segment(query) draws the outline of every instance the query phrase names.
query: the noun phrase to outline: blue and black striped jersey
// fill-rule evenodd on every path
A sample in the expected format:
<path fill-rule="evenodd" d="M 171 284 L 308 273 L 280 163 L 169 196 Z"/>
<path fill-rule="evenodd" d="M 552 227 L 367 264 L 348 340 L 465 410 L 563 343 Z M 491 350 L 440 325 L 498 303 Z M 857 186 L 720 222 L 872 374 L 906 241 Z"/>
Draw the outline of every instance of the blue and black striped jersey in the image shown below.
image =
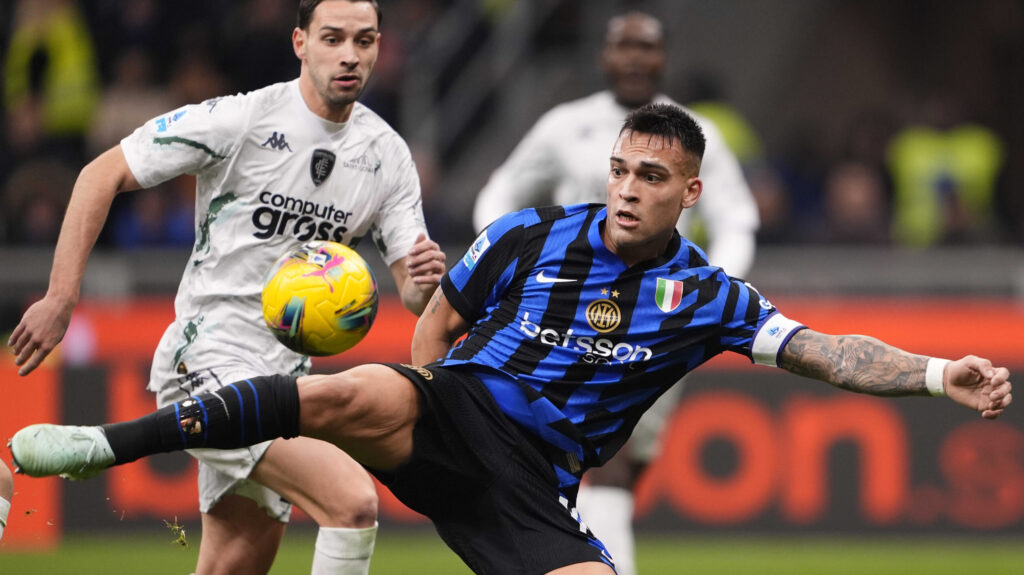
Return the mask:
<path fill-rule="evenodd" d="M 629 267 L 603 244 L 600 232 L 607 213 L 602 205 L 582 205 L 529 209 L 504 216 L 487 228 L 442 280 L 442 290 L 453 307 L 471 326 L 468 336 L 441 361 L 441 365 L 468 368 L 482 380 L 507 416 L 537 436 L 565 486 L 577 483 L 584 469 L 606 462 L 627 439 L 640 416 L 663 392 L 685 374 L 726 349 L 774 366 L 776 354 L 800 326 L 778 314 L 773 305 L 748 284 L 710 265 L 700 248 L 675 234 L 663 256 Z"/>

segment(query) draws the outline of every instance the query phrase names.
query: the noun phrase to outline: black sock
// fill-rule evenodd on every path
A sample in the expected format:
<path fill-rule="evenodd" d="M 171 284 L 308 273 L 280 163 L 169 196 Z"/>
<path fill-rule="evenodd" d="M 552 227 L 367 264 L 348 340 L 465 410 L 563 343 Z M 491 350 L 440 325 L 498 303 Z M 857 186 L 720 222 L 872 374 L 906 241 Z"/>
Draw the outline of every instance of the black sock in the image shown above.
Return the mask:
<path fill-rule="evenodd" d="M 299 402 L 296 377 L 275 375 L 256 377 L 226 385 L 212 392 L 188 398 L 135 420 L 102 426 L 115 456 L 115 464 L 123 464 L 151 454 L 203 447 L 229 449 L 253 445 L 269 439 L 296 437 L 299 433 Z"/>

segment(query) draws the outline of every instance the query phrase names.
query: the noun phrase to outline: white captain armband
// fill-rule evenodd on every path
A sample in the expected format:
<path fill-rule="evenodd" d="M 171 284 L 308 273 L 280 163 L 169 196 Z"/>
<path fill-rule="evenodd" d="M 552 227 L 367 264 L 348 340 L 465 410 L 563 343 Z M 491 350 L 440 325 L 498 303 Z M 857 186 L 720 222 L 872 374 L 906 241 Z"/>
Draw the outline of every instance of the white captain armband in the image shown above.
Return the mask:
<path fill-rule="evenodd" d="M 925 381 L 928 392 L 933 396 L 938 397 L 945 397 L 946 393 L 944 387 L 944 372 L 945 368 L 950 362 L 950 360 L 937 358 L 932 357 L 928 359 L 926 367 Z"/>
<path fill-rule="evenodd" d="M 794 334 L 806 326 L 787 318 L 780 313 L 775 313 L 763 324 L 754 337 L 751 349 L 751 356 L 755 364 L 778 368 L 778 355 Z"/>

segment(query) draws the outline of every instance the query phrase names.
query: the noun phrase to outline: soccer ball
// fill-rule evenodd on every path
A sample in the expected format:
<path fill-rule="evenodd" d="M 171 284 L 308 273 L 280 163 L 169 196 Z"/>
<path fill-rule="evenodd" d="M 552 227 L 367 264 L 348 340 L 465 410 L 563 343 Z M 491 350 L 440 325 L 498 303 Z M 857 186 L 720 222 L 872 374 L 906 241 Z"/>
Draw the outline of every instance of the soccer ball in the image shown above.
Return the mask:
<path fill-rule="evenodd" d="M 281 257 L 270 269 L 262 291 L 262 309 L 265 323 L 280 342 L 292 350 L 306 355 L 325 356 L 341 353 L 356 345 L 369 331 L 375 318 L 378 305 L 377 285 L 372 272 L 362 257 L 349 247 L 330 241 L 311 241 Z"/>

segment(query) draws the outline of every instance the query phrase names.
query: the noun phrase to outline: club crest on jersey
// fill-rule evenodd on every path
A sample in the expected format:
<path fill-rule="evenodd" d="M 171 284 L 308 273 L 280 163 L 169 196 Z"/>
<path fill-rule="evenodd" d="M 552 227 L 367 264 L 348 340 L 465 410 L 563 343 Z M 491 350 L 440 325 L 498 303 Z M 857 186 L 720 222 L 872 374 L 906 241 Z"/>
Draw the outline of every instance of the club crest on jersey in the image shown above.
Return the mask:
<path fill-rule="evenodd" d="M 330 151 L 322 149 L 314 149 L 310 166 L 310 173 L 313 183 L 317 186 L 321 185 L 330 175 L 336 162 L 336 157 L 334 153 Z"/>
<path fill-rule="evenodd" d="M 659 309 L 665 313 L 669 313 L 675 310 L 680 304 L 682 300 L 684 283 L 683 281 L 664 279 L 666 278 L 658 278 L 656 287 L 655 300 Z"/>
<path fill-rule="evenodd" d="M 619 324 L 621 320 L 621 312 L 619 307 L 616 303 L 609 299 L 602 299 L 591 302 L 587 307 L 586 312 L 586 318 L 590 327 L 600 333 L 607 333 L 615 329 Z"/>

